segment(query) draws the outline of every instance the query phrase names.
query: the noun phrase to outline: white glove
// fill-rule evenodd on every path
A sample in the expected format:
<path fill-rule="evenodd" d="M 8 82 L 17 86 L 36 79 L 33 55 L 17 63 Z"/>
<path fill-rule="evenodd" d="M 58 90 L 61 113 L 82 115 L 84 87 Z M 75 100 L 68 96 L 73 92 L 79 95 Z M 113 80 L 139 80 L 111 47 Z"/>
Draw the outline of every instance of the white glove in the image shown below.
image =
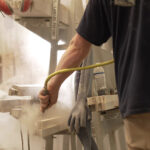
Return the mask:
<path fill-rule="evenodd" d="M 86 127 L 86 124 L 87 120 L 91 120 L 91 113 L 86 103 L 86 101 L 81 99 L 81 100 L 76 102 L 76 104 L 73 109 L 70 116 L 68 122 L 69 127 L 70 125 L 70 130 L 71 132 L 74 131 L 77 133 L 79 133 L 80 127 Z"/>

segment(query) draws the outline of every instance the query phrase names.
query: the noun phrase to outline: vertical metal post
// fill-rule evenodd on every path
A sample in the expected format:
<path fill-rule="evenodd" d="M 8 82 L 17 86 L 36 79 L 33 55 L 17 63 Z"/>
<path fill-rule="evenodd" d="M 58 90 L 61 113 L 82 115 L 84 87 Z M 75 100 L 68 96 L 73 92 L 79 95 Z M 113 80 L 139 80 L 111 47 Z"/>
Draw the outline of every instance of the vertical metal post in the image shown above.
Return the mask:
<path fill-rule="evenodd" d="M 110 148 L 112 150 L 117 150 L 116 142 L 115 135 L 115 131 L 111 131 L 109 134 Z"/>
<path fill-rule="evenodd" d="M 58 34 L 59 30 L 59 10 L 60 0 L 53 0 L 52 7 L 52 18 L 51 22 L 52 20 L 51 25 L 51 39 L 53 40 L 57 40 L 58 38 L 59 32 Z"/>
<path fill-rule="evenodd" d="M 96 133 L 95 131 L 95 133 L 97 144 L 99 150 L 104 150 L 104 138 L 106 134 L 106 129 L 103 125 L 101 121 L 101 117 L 99 113 L 100 112 L 94 112 L 93 115 L 93 124 L 95 128 Z"/>
<path fill-rule="evenodd" d="M 74 134 L 72 134 L 70 135 L 71 141 L 71 150 L 76 150 L 76 139 Z"/>
<path fill-rule="evenodd" d="M 28 129 L 27 132 L 27 140 L 28 146 L 28 150 L 30 150 L 30 134 Z"/>
<path fill-rule="evenodd" d="M 63 135 L 63 150 L 69 150 L 69 135 Z"/>
<path fill-rule="evenodd" d="M 45 138 L 45 150 L 53 150 L 53 136 L 51 135 Z"/>
<path fill-rule="evenodd" d="M 50 59 L 50 60 L 49 64 L 50 62 L 49 67 L 49 74 L 50 74 L 55 71 L 56 66 L 57 62 L 57 41 L 52 41 L 51 44 Z"/>
<path fill-rule="evenodd" d="M 24 150 L 24 146 L 23 135 L 21 123 L 20 124 L 20 132 L 21 140 L 21 144 L 22 150 Z"/>
<path fill-rule="evenodd" d="M 82 145 L 78 137 L 76 135 L 76 149 L 78 150 L 82 150 Z"/>
<path fill-rule="evenodd" d="M 60 0 L 53 0 L 52 8 L 52 12 L 51 27 L 51 46 L 50 59 L 49 70 L 49 74 L 55 71 L 57 60 L 57 52 L 58 48 L 57 50 L 58 44 L 57 46 L 59 34 L 59 10 Z"/>

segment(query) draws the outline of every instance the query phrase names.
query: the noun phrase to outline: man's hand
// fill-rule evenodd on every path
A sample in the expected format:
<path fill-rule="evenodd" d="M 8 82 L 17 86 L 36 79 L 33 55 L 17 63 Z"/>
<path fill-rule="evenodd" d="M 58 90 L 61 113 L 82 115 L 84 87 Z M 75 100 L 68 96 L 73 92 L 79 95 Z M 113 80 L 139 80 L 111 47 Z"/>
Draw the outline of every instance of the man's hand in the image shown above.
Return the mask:
<path fill-rule="evenodd" d="M 48 89 L 50 90 L 46 90 L 43 88 L 39 93 L 40 104 L 40 108 L 42 112 L 46 112 L 44 111 L 49 108 L 57 102 L 58 94 L 58 90 L 54 89 L 56 90 L 51 89 L 53 90 Z"/>
<path fill-rule="evenodd" d="M 68 124 L 70 127 L 71 132 L 74 131 L 77 133 L 79 133 L 80 128 L 82 127 L 86 127 L 86 123 L 88 119 L 89 121 L 91 118 L 91 114 L 87 105 L 85 101 L 86 100 L 80 100 L 79 102 L 78 100 L 72 111 L 69 118 L 68 123 Z"/>

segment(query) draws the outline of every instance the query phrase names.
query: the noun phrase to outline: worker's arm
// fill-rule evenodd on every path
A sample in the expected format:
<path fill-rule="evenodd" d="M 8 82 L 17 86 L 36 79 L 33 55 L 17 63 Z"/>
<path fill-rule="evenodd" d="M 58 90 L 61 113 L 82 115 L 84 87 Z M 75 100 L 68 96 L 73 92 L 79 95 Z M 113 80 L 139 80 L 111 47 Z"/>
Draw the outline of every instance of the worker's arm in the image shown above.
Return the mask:
<path fill-rule="evenodd" d="M 56 71 L 63 69 L 68 68 L 78 67 L 81 63 L 83 59 L 87 56 L 90 49 L 91 43 L 86 40 L 78 34 L 76 34 L 71 41 L 69 45 L 69 46 L 64 54 L 61 59 L 57 67 L 56 66 Z M 50 80 L 47 85 L 47 88 L 49 92 L 49 95 L 45 96 L 44 97 L 43 90 L 40 92 L 39 97 L 41 101 L 41 109 L 43 110 L 47 108 L 49 104 L 49 107 L 57 102 L 58 92 L 60 87 L 63 82 L 72 72 L 68 72 L 70 73 L 65 73 L 57 75 L 50 79 Z M 49 103 L 50 101 L 50 105 Z"/>

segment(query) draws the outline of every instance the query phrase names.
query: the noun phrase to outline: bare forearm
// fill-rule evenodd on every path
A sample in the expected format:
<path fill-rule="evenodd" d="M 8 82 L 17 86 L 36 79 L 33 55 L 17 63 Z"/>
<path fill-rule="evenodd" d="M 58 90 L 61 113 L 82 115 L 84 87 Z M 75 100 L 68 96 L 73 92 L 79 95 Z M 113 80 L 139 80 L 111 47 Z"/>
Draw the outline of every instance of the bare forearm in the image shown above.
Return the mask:
<path fill-rule="evenodd" d="M 56 66 L 56 71 L 63 69 L 77 67 L 81 64 L 82 60 L 86 57 L 90 49 L 91 44 L 78 35 L 76 35 L 72 40 L 70 43 L 68 48 L 65 53 L 62 57 L 57 67 Z M 67 72 L 69 73 L 65 73 L 54 76 L 49 82 L 48 84 L 49 88 L 51 85 L 55 85 L 56 87 L 60 87 L 60 86 L 62 83 L 72 72 Z"/>

